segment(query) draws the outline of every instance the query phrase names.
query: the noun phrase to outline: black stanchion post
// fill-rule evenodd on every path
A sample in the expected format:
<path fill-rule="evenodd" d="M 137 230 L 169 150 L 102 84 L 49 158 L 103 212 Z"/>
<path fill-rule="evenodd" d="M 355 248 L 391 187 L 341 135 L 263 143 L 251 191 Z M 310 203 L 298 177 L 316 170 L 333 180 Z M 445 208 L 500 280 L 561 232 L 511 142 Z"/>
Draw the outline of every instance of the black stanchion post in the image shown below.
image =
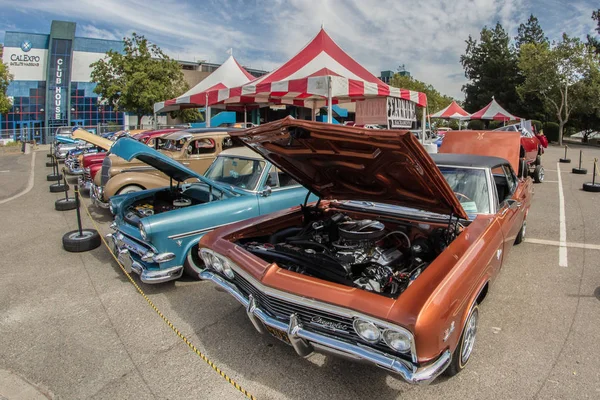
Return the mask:
<path fill-rule="evenodd" d="M 571 160 L 567 158 L 567 154 L 568 146 L 566 145 L 564 146 L 565 150 L 565 153 L 564 158 L 559 159 L 559 162 L 564 163 L 570 163 L 571 161 Z"/>
<path fill-rule="evenodd" d="M 65 201 L 69 200 L 68 199 L 68 187 L 69 189 L 66 179 L 66 174 L 63 174 L 63 181 L 65 188 Z"/>
<path fill-rule="evenodd" d="M 83 236 L 82 228 L 80 211 L 79 206 L 79 193 L 78 186 L 76 183 L 74 193 L 75 191 L 75 199 L 76 207 L 77 219 L 79 234 L 79 236 Z"/>
<path fill-rule="evenodd" d="M 583 184 L 583 190 L 587 192 L 591 192 L 598 193 L 600 192 L 600 183 L 596 183 L 596 174 L 598 173 L 597 168 L 598 157 L 594 159 L 593 173 L 592 182 L 588 182 Z"/>
<path fill-rule="evenodd" d="M 587 174 L 587 169 L 583 168 L 582 167 L 582 150 L 580 150 L 579 161 L 579 167 L 577 168 L 572 168 L 572 173 L 577 174 Z"/>

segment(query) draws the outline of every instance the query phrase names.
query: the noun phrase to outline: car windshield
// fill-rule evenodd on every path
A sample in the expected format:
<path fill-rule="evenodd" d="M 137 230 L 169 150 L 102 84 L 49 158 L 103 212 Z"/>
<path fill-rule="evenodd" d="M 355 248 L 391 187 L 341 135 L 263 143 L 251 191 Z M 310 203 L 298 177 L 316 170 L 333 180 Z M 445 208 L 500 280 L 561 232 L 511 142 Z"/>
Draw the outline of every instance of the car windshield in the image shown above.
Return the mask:
<path fill-rule="evenodd" d="M 468 168 L 445 166 L 440 166 L 439 168 L 450 187 L 453 191 L 460 202 L 463 208 L 468 215 L 481 214 L 486 214 L 490 213 L 490 199 L 488 186 L 484 169 L 474 168 Z"/>
<path fill-rule="evenodd" d="M 230 156 L 218 156 L 205 173 L 205 177 L 214 181 L 241 188 L 247 190 L 254 190 L 258 184 L 261 174 L 265 167 L 265 161 L 259 160 Z"/>

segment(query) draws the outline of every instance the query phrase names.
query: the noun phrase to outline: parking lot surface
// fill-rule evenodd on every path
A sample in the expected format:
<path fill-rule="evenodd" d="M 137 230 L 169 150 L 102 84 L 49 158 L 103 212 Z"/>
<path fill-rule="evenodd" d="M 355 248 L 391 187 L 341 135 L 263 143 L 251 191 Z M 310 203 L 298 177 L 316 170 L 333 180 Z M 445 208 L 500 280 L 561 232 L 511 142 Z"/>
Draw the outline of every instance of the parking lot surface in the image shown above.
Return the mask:
<path fill-rule="evenodd" d="M 582 183 L 591 180 L 591 175 L 576 175 L 569 173 L 577 160 L 575 149 L 570 150 L 573 164 L 557 164 L 564 150 L 551 146 L 543 157 L 547 182 L 535 185 L 535 194 L 528 220 L 526 241 L 513 248 L 481 309 L 477 340 L 469 367 L 452 379 L 441 378 L 428 386 L 413 386 L 376 367 L 316 354 L 304 360 L 277 339 L 259 334 L 247 318 L 244 309 L 230 296 L 217 290 L 210 283 L 184 280 L 151 286 L 138 283 L 165 316 L 211 360 L 258 399 L 350 399 L 355 398 L 408 399 L 600 399 L 600 195 L 581 191 Z M 49 193 L 45 153 L 37 151 L 33 190 L 0 206 L 2 225 L 0 242 L 0 371 L 9 371 L 0 375 L 0 398 L 9 396 L 1 377 L 9 373 L 35 388 L 42 396 L 68 399 L 163 398 L 193 399 L 204 398 L 237 399 L 244 396 L 208 366 L 163 321 L 132 286 L 104 246 L 87 253 L 66 253 L 61 247 L 61 235 L 76 228 L 75 211 L 56 212 L 53 203 L 61 195 Z M 20 173 L 21 186 L 14 182 L 14 176 L 0 173 L 0 188 L 6 188 L 6 198 L 24 188 L 28 173 Z M 96 209 L 84 198 L 101 231 L 107 233 L 111 217 L 107 210 Z M 0 158 L 0 170 L 30 164 L 30 156 L 18 155 L 14 159 Z M 584 148 L 584 165 L 591 171 L 593 157 L 600 157 L 600 149 Z M 93 228 L 92 220 L 83 212 L 83 227 Z M 561 224 L 561 196 L 564 203 L 564 217 Z"/>

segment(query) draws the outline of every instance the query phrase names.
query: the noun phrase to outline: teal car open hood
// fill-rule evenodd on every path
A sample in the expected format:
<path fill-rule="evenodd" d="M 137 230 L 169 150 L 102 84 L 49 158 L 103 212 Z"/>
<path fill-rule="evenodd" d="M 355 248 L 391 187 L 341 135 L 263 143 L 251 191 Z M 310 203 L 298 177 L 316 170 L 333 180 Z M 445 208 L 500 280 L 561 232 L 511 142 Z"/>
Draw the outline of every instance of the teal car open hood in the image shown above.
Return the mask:
<path fill-rule="evenodd" d="M 135 158 L 155 168 L 176 181 L 181 182 L 191 178 L 196 178 L 205 183 L 226 192 L 232 192 L 227 187 L 208 179 L 169 157 L 138 141 L 130 138 L 125 137 L 117 140 L 111 147 L 110 152 L 130 162 L 134 158 Z"/>
<path fill-rule="evenodd" d="M 79 140 L 78 139 L 74 139 L 68 136 L 58 135 L 55 138 L 57 142 L 67 144 L 78 144 L 79 142 Z"/>

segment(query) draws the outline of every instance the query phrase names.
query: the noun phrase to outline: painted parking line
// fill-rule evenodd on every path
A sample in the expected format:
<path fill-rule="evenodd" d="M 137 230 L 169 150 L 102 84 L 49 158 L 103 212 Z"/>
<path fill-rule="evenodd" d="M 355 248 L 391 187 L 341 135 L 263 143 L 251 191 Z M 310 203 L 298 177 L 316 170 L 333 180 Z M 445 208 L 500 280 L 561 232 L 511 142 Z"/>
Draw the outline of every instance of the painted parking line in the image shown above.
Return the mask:
<path fill-rule="evenodd" d="M 560 236 L 559 259 L 559 266 L 564 267 L 568 267 L 567 253 L 566 240 L 566 225 L 565 210 L 563 189 L 561 176 L 560 169 L 560 163 L 557 163 L 558 179 L 559 205 Z"/>
<path fill-rule="evenodd" d="M 558 183 L 557 179 L 556 181 L 554 180 L 545 180 L 542 182 L 547 183 Z"/>
<path fill-rule="evenodd" d="M 558 241 L 530 238 L 524 238 L 524 242 L 533 244 L 554 246 L 559 247 L 564 246 Z M 571 242 L 567 242 L 563 244 L 565 247 L 578 248 L 592 250 L 600 250 L 600 244 L 594 244 Z"/>
<path fill-rule="evenodd" d="M 27 186 L 24 190 L 17 194 L 9 198 L 2 200 L 0 200 L 0 204 L 3 204 L 11 201 L 27 193 L 32 189 L 34 185 L 35 165 L 35 158 L 36 153 L 34 152 L 33 151 L 31 158 L 31 162 L 29 178 Z"/>
<path fill-rule="evenodd" d="M 4 170 L 0 171 L 0 173 L 7 173 L 11 171 L 9 170 Z"/>

